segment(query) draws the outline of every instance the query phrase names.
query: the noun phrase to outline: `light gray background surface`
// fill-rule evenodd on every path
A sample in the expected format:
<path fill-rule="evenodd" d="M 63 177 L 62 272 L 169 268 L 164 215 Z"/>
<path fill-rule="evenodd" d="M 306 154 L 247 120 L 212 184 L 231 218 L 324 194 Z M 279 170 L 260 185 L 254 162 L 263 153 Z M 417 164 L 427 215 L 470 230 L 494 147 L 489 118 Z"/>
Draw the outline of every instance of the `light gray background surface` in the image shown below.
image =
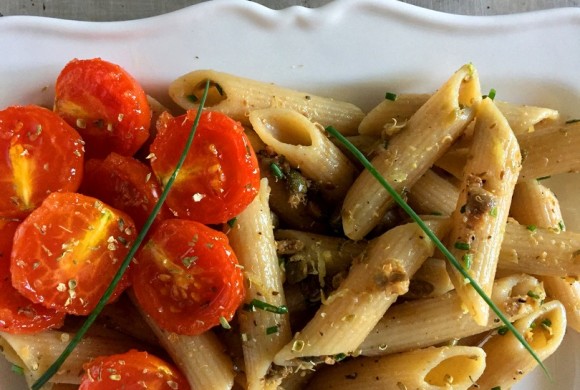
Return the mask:
<path fill-rule="evenodd" d="M 35 15 L 77 20 L 110 21 L 137 19 L 170 12 L 190 5 L 202 2 L 202 0 L 0 0 L 0 14 L 5 16 L 10 15 Z M 444 12 L 468 15 L 494 15 L 570 6 L 580 7 L 580 0 L 404 0 L 404 2 L 422 7 Z M 295 5 L 302 5 L 308 7 L 318 7 L 330 2 L 332 0 L 281 0 L 277 1 L 257 0 L 256 2 L 275 9 L 279 9 Z"/>

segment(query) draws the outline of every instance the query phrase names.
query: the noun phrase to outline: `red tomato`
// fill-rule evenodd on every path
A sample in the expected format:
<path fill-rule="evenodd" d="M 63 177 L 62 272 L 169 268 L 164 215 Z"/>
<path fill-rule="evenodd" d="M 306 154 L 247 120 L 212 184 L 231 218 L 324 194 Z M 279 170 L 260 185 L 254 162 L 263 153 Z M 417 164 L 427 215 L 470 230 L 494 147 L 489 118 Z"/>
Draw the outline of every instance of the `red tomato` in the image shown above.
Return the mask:
<path fill-rule="evenodd" d="M 244 291 L 242 272 L 225 235 L 194 221 L 170 219 L 163 222 L 153 233 L 150 239 L 137 256 L 137 261 L 132 271 L 134 293 L 140 305 L 163 329 L 180 334 L 194 335 L 199 334 L 220 323 L 220 317 L 230 320 L 243 299 Z"/>
<path fill-rule="evenodd" d="M 135 79 L 119 66 L 97 58 L 86 60 L 73 60 L 64 67 L 57 79 L 55 89 L 55 111 L 71 125 L 77 129 L 87 143 L 87 156 L 105 158 L 111 151 L 124 155 L 133 155 L 148 138 L 151 114 L 145 93 Z"/>
<path fill-rule="evenodd" d="M 15 218 L 24 217 L 40 204 L 50 192 L 61 191 L 73 192 L 77 190 L 81 181 L 83 169 L 83 142 L 79 134 L 52 111 L 36 106 L 14 106 L 0 111 L 0 188 L 0 217 Z"/>
<path fill-rule="evenodd" d="M 153 355 L 134 350 L 123 354 L 99 357 L 84 365 L 85 372 L 82 378 L 79 390 L 141 389 L 168 390 L 186 390 L 190 389 L 188 382 L 176 368 Z"/>
<path fill-rule="evenodd" d="M 132 157 L 123 156 L 112 152 L 105 160 L 90 159 L 85 166 L 84 178 L 81 187 L 81 192 L 99 199 L 109 205 L 125 212 L 133 219 L 138 229 L 140 231 L 158 200 L 161 193 L 161 188 L 150 168 Z M 156 219 L 157 223 L 171 216 L 170 211 L 163 206 Z"/>
<path fill-rule="evenodd" d="M 17 229 L 11 256 L 12 283 L 17 290 L 32 301 L 66 313 L 82 315 L 89 314 L 105 291 L 129 250 L 136 233 L 134 224 L 129 216 L 104 204 L 95 198 L 73 193 L 53 193 L 33 212 L 27 217 Z M 115 289 L 114 297 L 118 296 L 128 285 L 129 281 L 126 275 Z"/>
<path fill-rule="evenodd" d="M 214 224 L 226 222 L 241 212 L 256 196 L 259 185 L 259 170 L 257 160 L 242 126 L 225 115 L 215 112 L 203 112 L 192 146 L 184 164 L 167 198 L 167 204 L 177 217 L 189 219 L 208 224 Z M 152 168 L 163 184 L 167 183 L 176 165 L 193 123 L 196 113 L 189 110 L 186 115 L 174 118 L 167 114 L 163 114 L 158 122 L 158 133 L 151 147 L 152 156 L 151 161 Z"/>
<path fill-rule="evenodd" d="M 10 267 L 10 256 L 14 234 L 20 222 L 19 221 L 3 219 L 0 218 L 0 327 L 0 331 L 14 334 L 33 333 L 56 327 L 60 327 L 63 323 L 65 315 L 31 302 L 19 293 L 11 284 Z"/>

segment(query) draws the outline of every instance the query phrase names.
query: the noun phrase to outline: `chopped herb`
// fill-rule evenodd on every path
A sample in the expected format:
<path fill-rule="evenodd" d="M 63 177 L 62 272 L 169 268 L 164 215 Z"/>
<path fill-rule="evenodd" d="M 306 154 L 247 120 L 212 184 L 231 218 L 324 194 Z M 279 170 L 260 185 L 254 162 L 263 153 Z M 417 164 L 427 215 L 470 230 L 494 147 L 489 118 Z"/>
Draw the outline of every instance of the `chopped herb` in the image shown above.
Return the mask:
<path fill-rule="evenodd" d="M 333 359 L 337 362 L 344 360 L 347 356 L 348 355 L 344 353 L 340 353 L 333 356 Z"/>
<path fill-rule="evenodd" d="M 545 180 L 551 178 L 551 176 L 543 176 L 545 177 L 540 177 L 535 180 L 539 181 Z"/>
<path fill-rule="evenodd" d="M 559 226 L 560 231 L 564 231 L 565 230 L 565 226 L 563 221 L 559 221 L 558 224 L 558 228 Z"/>
<path fill-rule="evenodd" d="M 472 264 L 473 256 L 472 254 L 468 253 L 466 254 L 464 254 L 462 258 L 464 265 L 464 266 L 466 269 L 470 269 Z"/>
<path fill-rule="evenodd" d="M 189 95 L 186 96 L 186 97 L 190 102 L 194 103 L 194 104 L 198 102 L 200 100 L 193 94 Z"/>
<path fill-rule="evenodd" d="M 532 298 L 537 300 L 540 299 L 540 296 L 536 293 L 530 290 L 530 291 L 527 292 L 527 296 L 528 296 Z"/>
<path fill-rule="evenodd" d="M 501 386 L 496 386 L 491 389 L 492 390 L 501 390 Z"/>
<path fill-rule="evenodd" d="M 225 317 L 221 316 L 219 318 L 220 325 L 223 326 L 221 327 L 228 330 L 231 329 L 231 326 Z"/>
<path fill-rule="evenodd" d="M 249 311 L 255 311 L 255 309 L 263 310 L 277 314 L 287 314 L 288 310 L 286 306 L 276 306 L 257 299 L 253 299 L 249 304 L 244 304 L 244 310 Z"/>
<path fill-rule="evenodd" d="M 503 327 L 499 327 L 497 331 L 499 335 L 503 335 L 502 336 L 508 333 L 508 330 L 507 326 L 501 326 Z"/>
<path fill-rule="evenodd" d="M 536 322 L 534 321 L 530 324 L 529 328 L 531 329 L 535 329 L 537 326 Z"/>
<path fill-rule="evenodd" d="M 278 333 L 279 329 L 277 325 L 276 325 L 266 328 L 266 334 L 269 335 L 273 334 Z"/>
<path fill-rule="evenodd" d="M 580 122 L 580 119 L 570 119 L 572 120 L 568 120 L 564 123 L 566 124 L 570 124 Z"/>
<path fill-rule="evenodd" d="M 285 176 L 280 167 L 277 163 L 274 162 L 270 164 L 270 169 L 276 180 L 280 180 L 284 178 Z"/>
<path fill-rule="evenodd" d="M 532 225 L 529 225 L 525 228 L 528 228 L 526 229 L 532 232 L 536 231 L 537 228 L 536 225 L 530 224 Z"/>
<path fill-rule="evenodd" d="M 386 100 L 395 101 L 396 101 L 398 97 L 397 94 L 390 92 L 386 92 L 385 97 Z"/>
<path fill-rule="evenodd" d="M 21 367 L 15 364 L 12 364 L 11 369 L 11 371 L 19 375 L 24 375 L 24 369 Z"/>
<path fill-rule="evenodd" d="M 455 248 L 461 250 L 469 250 L 470 248 L 470 244 L 464 242 L 456 241 L 454 245 Z"/>
<path fill-rule="evenodd" d="M 441 216 L 444 214 L 441 212 L 437 211 L 433 211 L 432 213 L 431 211 L 431 215 L 436 216 Z"/>
<path fill-rule="evenodd" d="M 494 100 L 496 96 L 496 90 L 492 88 L 491 88 L 488 94 L 487 95 L 483 95 L 483 98 L 488 98 L 492 100 Z"/>
<path fill-rule="evenodd" d="M 234 227 L 237 220 L 237 217 L 235 217 L 227 221 L 228 226 L 231 228 L 233 228 Z"/>
<path fill-rule="evenodd" d="M 550 328 L 552 325 L 552 323 L 550 319 L 546 318 L 547 319 L 542 320 L 541 325 L 545 328 Z"/>
<path fill-rule="evenodd" d="M 189 257 L 185 257 L 182 259 L 182 263 L 185 267 L 189 269 L 196 261 L 198 258 L 198 256 L 187 256 Z"/>
<path fill-rule="evenodd" d="M 491 217 L 497 217 L 498 212 L 497 207 L 492 207 L 489 213 Z"/>

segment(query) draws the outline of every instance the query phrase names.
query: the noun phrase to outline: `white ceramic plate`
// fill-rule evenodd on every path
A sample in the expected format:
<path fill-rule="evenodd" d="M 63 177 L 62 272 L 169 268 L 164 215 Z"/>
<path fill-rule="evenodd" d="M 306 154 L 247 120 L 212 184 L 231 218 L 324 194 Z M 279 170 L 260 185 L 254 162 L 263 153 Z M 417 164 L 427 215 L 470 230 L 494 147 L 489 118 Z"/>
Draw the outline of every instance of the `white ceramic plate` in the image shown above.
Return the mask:
<path fill-rule="evenodd" d="M 353 102 L 367 110 L 382 99 L 385 91 L 408 92 L 433 91 L 463 63 L 471 62 L 479 69 L 483 90 L 496 89 L 498 99 L 555 107 L 568 117 L 580 117 L 580 9 L 565 9 L 496 17 L 465 17 L 434 12 L 393 1 L 354 1 L 342 0 L 315 10 L 295 7 L 280 11 L 274 11 L 247 1 L 221 1 L 203 3 L 174 13 L 148 19 L 126 22 L 98 23 L 77 22 L 31 17 L 0 17 L 0 108 L 12 104 L 37 103 L 50 105 L 54 81 L 60 69 L 72 58 L 101 57 L 124 66 L 142 83 L 148 92 L 166 102 L 166 87 L 172 79 L 194 69 L 209 68 L 276 83 Z M 579 334 L 569 334 L 562 349 L 546 363 L 554 378 L 551 384 L 538 369 L 514 389 L 547 390 L 580 388 L 580 340 Z M 10 372 L 10 366 L 0 357 L 0 389 L 19 390 L 25 388 L 22 379 Z M 580 230 L 579 208 L 570 202 L 567 226 Z M 575 192 L 580 193 L 580 181 L 575 181 Z"/>

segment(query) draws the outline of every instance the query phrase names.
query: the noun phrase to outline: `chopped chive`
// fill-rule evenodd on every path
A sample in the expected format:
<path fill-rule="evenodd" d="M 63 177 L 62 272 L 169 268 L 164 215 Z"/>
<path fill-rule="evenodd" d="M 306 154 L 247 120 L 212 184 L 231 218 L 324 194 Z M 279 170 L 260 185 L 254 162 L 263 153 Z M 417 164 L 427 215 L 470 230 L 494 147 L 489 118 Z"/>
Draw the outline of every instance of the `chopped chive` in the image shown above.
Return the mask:
<path fill-rule="evenodd" d="M 559 226 L 560 231 L 564 231 L 565 230 L 565 226 L 563 221 L 559 221 L 558 224 L 558 228 Z"/>
<path fill-rule="evenodd" d="M 266 334 L 269 335 L 273 334 L 278 333 L 279 329 L 277 325 L 276 325 L 266 328 Z"/>
<path fill-rule="evenodd" d="M 325 130 L 339 140 L 362 164 L 371 174 L 385 189 L 395 201 L 419 226 L 445 256 L 451 264 L 464 278 L 468 280 L 472 287 L 491 309 L 520 343 L 530 354 L 551 380 L 551 376 L 542 361 L 525 339 L 509 321 L 501 311 L 468 272 L 461 265 L 449 250 L 442 243 L 434 233 L 408 204 L 400 196 L 360 151 L 332 126 L 328 126 Z"/>
<path fill-rule="evenodd" d="M 11 371 L 19 375 L 24 375 L 24 369 L 21 367 L 15 364 L 12 364 L 11 369 Z"/>
<path fill-rule="evenodd" d="M 536 231 L 537 227 L 536 225 L 532 224 L 531 225 L 527 225 L 526 229 L 532 232 Z"/>
<path fill-rule="evenodd" d="M 534 321 L 530 324 L 529 328 L 531 329 L 535 329 L 537 326 L 536 322 Z"/>
<path fill-rule="evenodd" d="M 395 101 L 396 101 L 398 97 L 397 94 L 390 92 L 386 92 L 385 97 L 386 100 Z"/>
<path fill-rule="evenodd" d="M 497 207 L 492 207 L 492 208 L 489 213 L 491 217 L 497 217 L 498 212 Z"/>
<path fill-rule="evenodd" d="M 570 124 L 580 122 L 580 119 L 570 119 L 572 120 L 568 120 L 564 123 L 566 124 Z"/>
<path fill-rule="evenodd" d="M 539 181 L 545 180 L 551 178 L 551 176 L 542 176 L 544 177 L 540 177 L 535 180 Z"/>
<path fill-rule="evenodd" d="M 228 226 L 231 228 L 233 228 L 234 227 L 237 220 L 237 217 L 235 217 L 227 221 Z"/>
<path fill-rule="evenodd" d="M 194 103 L 198 103 L 199 100 L 198 99 L 196 95 L 192 94 L 191 95 L 187 95 L 186 97 L 190 102 Z"/>
<path fill-rule="evenodd" d="M 462 258 L 464 265 L 464 266 L 466 269 L 470 269 L 472 264 L 473 256 L 472 254 L 466 253 L 468 254 L 464 254 Z"/>
<path fill-rule="evenodd" d="M 503 326 L 499 328 L 498 327 L 498 331 L 497 329 L 498 334 L 503 336 L 504 335 L 508 333 L 509 329 L 508 330 L 507 326 Z"/>
<path fill-rule="evenodd" d="M 464 242 L 456 241 L 454 245 L 455 248 L 461 250 L 469 250 L 470 248 L 470 244 Z"/>
<path fill-rule="evenodd" d="M 270 169 L 272 173 L 277 180 L 280 180 L 284 178 L 285 177 L 280 167 L 277 163 L 274 162 L 270 164 Z"/>
<path fill-rule="evenodd" d="M 76 347 L 90 327 L 94 322 L 109 300 L 140 246 L 164 203 L 173 184 L 184 162 L 193 141 L 207 96 L 209 88 L 209 79 L 206 83 L 203 95 L 187 140 L 183 150 L 173 172 L 163 190 L 158 200 L 141 230 L 108 287 L 95 307 L 86 319 L 81 327 L 60 355 L 46 371 L 31 387 L 32 390 L 39 390 L 57 373 L 64 362 Z"/>
<path fill-rule="evenodd" d="M 247 311 L 255 311 L 255 309 L 271 312 L 277 314 L 287 314 L 288 310 L 286 306 L 276 306 L 257 299 L 253 299 L 249 304 L 244 304 L 244 309 Z"/>
<path fill-rule="evenodd" d="M 431 215 L 436 216 L 442 216 L 443 214 L 443 213 L 438 211 L 434 211 L 430 213 Z"/>
<path fill-rule="evenodd" d="M 501 390 L 501 386 L 496 386 L 492 388 L 490 389 L 492 390 Z"/>
<path fill-rule="evenodd" d="M 231 329 L 231 326 L 227 320 L 224 316 L 220 316 L 219 319 L 220 324 L 222 327 L 223 328 L 228 330 Z"/>
<path fill-rule="evenodd" d="M 347 357 L 347 354 L 343 353 L 340 353 L 335 355 L 334 354 L 333 359 L 337 362 L 339 362 L 343 360 Z"/>
<path fill-rule="evenodd" d="M 187 256 L 182 259 L 182 264 L 188 269 L 195 263 L 198 258 L 198 256 Z"/>
<path fill-rule="evenodd" d="M 544 328 L 548 328 L 552 326 L 552 323 L 550 319 L 546 318 L 547 319 L 542 320 L 541 324 Z"/>
<path fill-rule="evenodd" d="M 527 296 L 528 296 L 532 298 L 537 300 L 540 299 L 540 296 L 536 293 L 530 290 L 530 291 L 527 292 Z"/>
<path fill-rule="evenodd" d="M 491 88 L 487 96 L 489 99 L 494 100 L 496 95 L 496 90 L 492 88 Z"/>

